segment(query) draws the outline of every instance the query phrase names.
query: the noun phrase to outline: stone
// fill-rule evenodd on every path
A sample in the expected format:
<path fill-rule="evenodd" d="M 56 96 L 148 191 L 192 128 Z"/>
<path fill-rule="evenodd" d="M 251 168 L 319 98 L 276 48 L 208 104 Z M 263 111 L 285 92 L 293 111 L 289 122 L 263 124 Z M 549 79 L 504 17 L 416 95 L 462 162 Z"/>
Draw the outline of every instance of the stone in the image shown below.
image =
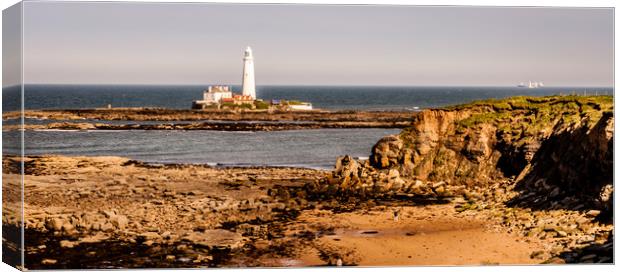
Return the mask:
<path fill-rule="evenodd" d="M 388 180 L 393 180 L 399 178 L 400 178 L 400 174 L 398 170 L 394 168 L 390 169 L 389 168 L 388 175 Z"/>
<path fill-rule="evenodd" d="M 116 212 L 114 211 L 102 211 L 102 214 L 106 216 L 106 218 L 110 218 L 115 215 L 116 215 Z"/>
<path fill-rule="evenodd" d="M 599 196 L 600 201 L 604 203 L 612 200 L 613 192 L 613 186 L 612 184 L 608 184 L 604 186 L 603 186 L 600 191 Z"/>
<path fill-rule="evenodd" d="M 242 235 L 238 233 L 220 229 L 216 229 L 214 230 L 207 230 L 203 232 L 191 232 L 186 234 L 181 238 L 183 241 L 187 241 L 199 246 L 205 247 L 210 249 L 212 248 L 216 248 L 235 249 L 243 246 L 244 242 Z"/>
<path fill-rule="evenodd" d="M 60 247 L 63 248 L 72 248 L 78 243 L 67 240 L 61 240 L 60 243 Z"/>
<path fill-rule="evenodd" d="M 103 230 L 102 229 L 102 227 L 105 222 L 95 222 L 90 225 L 90 230 L 95 231 Z"/>
<path fill-rule="evenodd" d="M 442 182 L 437 182 L 432 184 L 431 187 L 431 188 L 435 189 L 440 187 L 444 187 L 446 184 L 445 182 L 441 181 Z"/>
<path fill-rule="evenodd" d="M 544 251 L 535 251 L 531 253 L 530 256 L 531 259 L 542 259 L 544 254 Z"/>
<path fill-rule="evenodd" d="M 590 211 L 586 212 L 586 216 L 593 217 L 595 217 L 599 215 L 601 211 L 599 210 L 588 210 Z"/>
<path fill-rule="evenodd" d="M 127 180 L 124 178 L 117 178 L 114 180 L 114 184 L 119 185 L 127 185 Z"/>
<path fill-rule="evenodd" d="M 123 230 L 127 226 L 128 222 L 128 220 L 126 216 L 122 215 L 112 215 L 109 220 L 112 225 L 116 228 Z"/>
<path fill-rule="evenodd" d="M 114 226 L 109 222 L 105 222 L 107 223 L 101 224 L 100 229 L 101 230 L 105 232 L 108 232 L 114 230 Z"/>
<path fill-rule="evenodd" d="M 156 232 L 143 232 L 138 235 L 139 238 L 146 240 L 157 240 L 161 238 L 161 236 Z"/>
<path fill-rule="evenodd" d="M 67 222 L 62 225 L 62 231 L 67 234 L 72 234 L 76 232 L 75 228 L 72 223 Z"/>
<path fill-rule="evenodd" d="M 597 257 L 597 255 L 595 254 L 587 254 L 589 255 L 585 255 L 580 258 L 580 262 L 582 262 L 591 261 Z"/>
<path fill-rule="evenodd" d="M 167 255 L 166 258 L 166 260 L 170 262 L 175 261 L 176 257 L 177 256 L 171 255 Z"/>
<path fill-rule="evenodd" d="M 109 238 L 108 236 L 102 233 L 98 233 L 94 235 L 81 238 L 80 238 L 79 242 L 82 243 L 98 243 L 105 240 Z"/>
<path fill-rule="evenodd" d="M 434 191 L 437 195 L 442 196 L 446 193 L 446 190 L 444 186 L 442 186 L 434 188 Z"/>
<path fill-rule="evenodd" d="M 556 257 L 554 257 L 545 262 L 547 264 L 564 264 L 566 263 L 562 258 Z"/>
<path fill-rule="evenodd" d="M 557 197 L 557 195 L 558 197 L 560 193 L 560 189 L 559 187 L 555 187 L 550 193 L 549 196 L 553 198 Z"/>
<path fill-rule="evenodd" d="M 65 223 L 63 219 L 59 218 L 51 218 L 47 220 L 46 225 L 47 229 L 53 231 L 58 231 L 62 230 L 62 227 Z"/>
<path fill-rule="evenodd" d="M 381 138 L 373 147 L 371 152 L 370 161 L 371 165 L 377 168 L 382 169 L 388 168 L 394 165 L 398 165 L 398 158 L 401 150 L 403 146 L 403 142 L 398 135 L 391 135 Z"/>
<path fill-rule="evenodd" d="M 57 260 L 53 259 L 42 259 L 41 264 L 46 265 L 52 265 L 57 263 Z"/>

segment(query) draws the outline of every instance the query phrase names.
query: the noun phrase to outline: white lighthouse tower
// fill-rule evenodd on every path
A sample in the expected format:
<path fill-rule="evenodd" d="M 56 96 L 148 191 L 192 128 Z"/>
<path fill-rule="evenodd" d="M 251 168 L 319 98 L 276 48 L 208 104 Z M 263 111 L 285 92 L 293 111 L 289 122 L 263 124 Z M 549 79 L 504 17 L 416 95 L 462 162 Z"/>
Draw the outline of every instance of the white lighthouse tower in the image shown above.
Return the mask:
<path fill-rule="evenodd" d="M 252 99 L 256 99 L 256 97 L 254 71 L 253 57 L 251 48 L 248 46 L 245 51 L 243 60 L 244 62 L 243 72 L 242 87 L 242 94 L 247 95 L 252 97 Z"/>

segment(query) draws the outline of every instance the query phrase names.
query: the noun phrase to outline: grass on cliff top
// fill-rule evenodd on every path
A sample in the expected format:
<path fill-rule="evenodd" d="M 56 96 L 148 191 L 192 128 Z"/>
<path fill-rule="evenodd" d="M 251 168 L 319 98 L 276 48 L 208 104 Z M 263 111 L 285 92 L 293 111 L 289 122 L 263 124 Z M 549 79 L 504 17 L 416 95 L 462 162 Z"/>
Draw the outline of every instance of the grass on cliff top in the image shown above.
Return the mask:
<path fill-rule="evenodd" d="M 489 107 L 496 111 L 520 109 L 537 109 L 556 104 L 573 104 L 577 106 L 584 105 L 595 107 L 597 105 L 604 110 L 613 108 L 613 97 L 605 95 L 597 96 L 571 96 L 547 96 L 543 97 L 517 96 L 501 99 L 490 99 L 474 101 L 470 103 L 463 104 L 445 107 L 442 109 L 449 110 L 461 110 L 470 108 L 485 107 Z"/>
<path fill-rule="evenodd" d="M 438 110 L 455 111 L 469 111 L 470 117 L 456 121 L 455 131 L 460 134 L 474 132 L 483 124 L 489 124 L 497 127 L 497 131 L 507 140 L 515 143 L 524 144 L 553 128 L 558 122 L 568 125 L 586 120 L 586 125 L 592 127 L 602 116 L 604 112 L 613 112 L 613 96 L 554 96 L 538 97 L 516 96 L 507 98 L 480 100 L 465 104 L 446 107 Z M 405 140 L 412 129 L 404 129 L 401 134 Z"/>

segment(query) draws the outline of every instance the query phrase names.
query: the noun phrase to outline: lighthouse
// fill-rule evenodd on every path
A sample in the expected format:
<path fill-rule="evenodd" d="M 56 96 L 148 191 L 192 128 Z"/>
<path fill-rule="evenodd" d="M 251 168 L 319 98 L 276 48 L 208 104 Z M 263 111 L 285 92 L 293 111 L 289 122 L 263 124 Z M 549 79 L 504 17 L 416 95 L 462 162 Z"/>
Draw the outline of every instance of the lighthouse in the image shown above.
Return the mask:
<path fill-rule="evenodd" d="M 251 48 L 248 46 L 245 51 L 243 59 L 244 63 L 243 69 L 242 90 L 242 95 L 246 96 L 250 96 L 254 99 L 256 99 L 254 71 L 253 57 Z"/>

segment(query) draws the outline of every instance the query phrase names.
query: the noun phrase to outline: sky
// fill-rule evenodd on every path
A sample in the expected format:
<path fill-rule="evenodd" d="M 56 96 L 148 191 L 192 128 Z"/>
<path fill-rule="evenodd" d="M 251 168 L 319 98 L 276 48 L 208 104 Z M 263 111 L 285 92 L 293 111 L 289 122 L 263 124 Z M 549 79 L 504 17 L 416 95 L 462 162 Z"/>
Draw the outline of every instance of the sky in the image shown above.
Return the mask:
<path fill-rule="evenodd" d="M 26 2 L 24 8 L 24 79 L 26 83 L 99 84 L 241 84 L 243 50 L 250 45 L 254 54 L 257 85 L 385 85 L 418 86 L 514 86 L 520 82 L 541 81 L 548 86 L 613 86 L 613 10 L 600 8 L 432 7 L 410 6 L 259 5 L 193 3 L 94 3 Z M 5 76 L 4 86 L 17 82 L 14 76 Z"/>

